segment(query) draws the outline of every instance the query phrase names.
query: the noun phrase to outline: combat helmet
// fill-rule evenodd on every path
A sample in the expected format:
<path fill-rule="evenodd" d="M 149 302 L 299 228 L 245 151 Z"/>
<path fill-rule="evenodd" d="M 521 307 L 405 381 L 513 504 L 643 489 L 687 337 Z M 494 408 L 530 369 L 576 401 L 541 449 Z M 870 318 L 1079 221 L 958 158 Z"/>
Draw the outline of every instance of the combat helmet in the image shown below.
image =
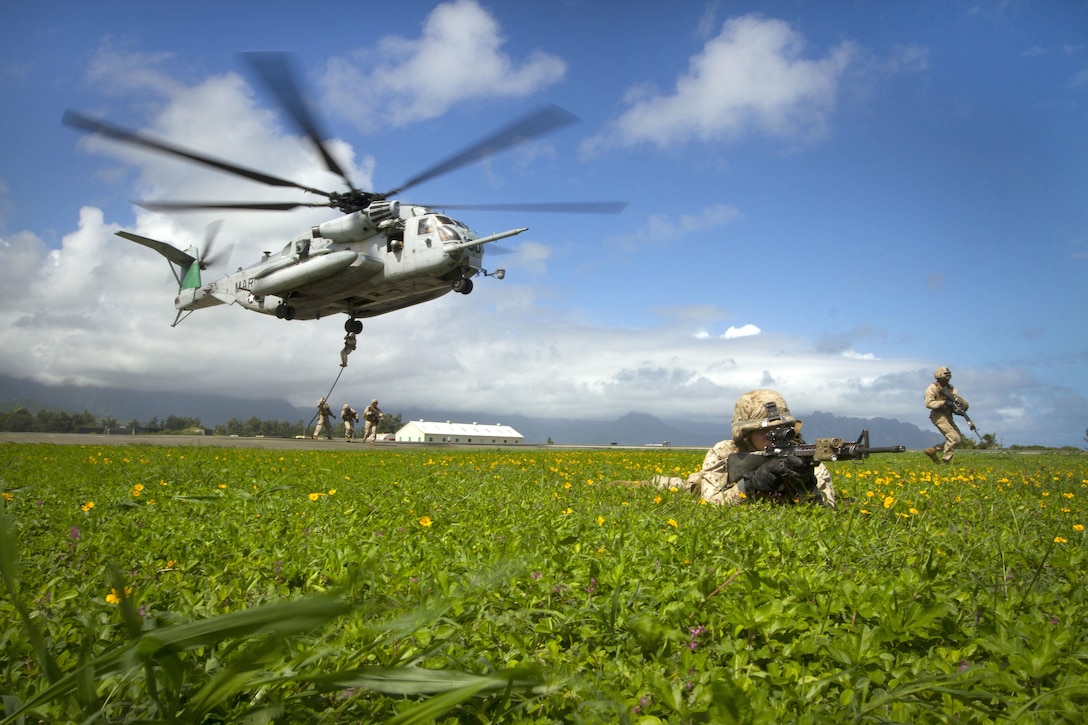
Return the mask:
<path fill-rule="evenodd" d="M 951 370 L 947 367 L 943 366 L 937 368 L 934 372 L 934 377 L 938 380 L 951 378 Z"/>
<path fill-rule="evenodd" d="M 739 446 L 744 447 L 747 436 L 757 430 L 787 425 L 792 425 L 795 433 L 799 434 L 803 423 L 793 417 L 783 397 L 776 391 L 768 389 L 757 389 L 743 394 L 736 400 L 732 424 L 732 439 Z"/>

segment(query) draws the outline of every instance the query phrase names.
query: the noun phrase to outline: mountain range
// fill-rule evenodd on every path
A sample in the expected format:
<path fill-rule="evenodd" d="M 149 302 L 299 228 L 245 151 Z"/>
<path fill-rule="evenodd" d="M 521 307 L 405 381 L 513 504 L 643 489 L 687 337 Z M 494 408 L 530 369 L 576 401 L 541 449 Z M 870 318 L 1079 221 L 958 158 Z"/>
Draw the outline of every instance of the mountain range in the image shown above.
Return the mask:
<path fill-rule="evenodd" d="M 125 389 L 72 385 L 48 385 L 0 374 L 0 411 L 6 412 L 19 405 L 33 413 L 42 408 L 78 413 L 87 410 L 99 418 L 112 417 L 123 424 L 133 420 L 145 422 L 153 418 L 163 420 L 170 416 L 197 418 L 207 427 L 223 424 L 232 418 L 243 420 L 253 417 L 270 421 L 310 421 L 314 412 L 311 408 L 300 409 L 281 399 L 255 400 L 208 395 L 190 392 L 137 392 Z M 417 420 L 468 422 L 509 425 L 519 431 L 527 443 L 545 443 L 585 445 L 662 445 L 708 447 L 729 436 L 729 420 L 700 423 L 662 419 L 648 413 L 632 412 L 613 420 L 557 418 L 537 418 L 520 415 L 498 415 L 485 411 L 473 412 L 413 409 L 384 412 L 401 415 L 402 422 Z M 826 412 L 816 411 L 799 417 L 805 422 L 804 433 L 808 441 L 820 437 L 841 437 L 852 440 L 864 429 L 869 429 L 872 446 L 904 445 L 909 449 L 921 449 L 942 441 L 939 435 L 895 419 L 842 417 Z"/>

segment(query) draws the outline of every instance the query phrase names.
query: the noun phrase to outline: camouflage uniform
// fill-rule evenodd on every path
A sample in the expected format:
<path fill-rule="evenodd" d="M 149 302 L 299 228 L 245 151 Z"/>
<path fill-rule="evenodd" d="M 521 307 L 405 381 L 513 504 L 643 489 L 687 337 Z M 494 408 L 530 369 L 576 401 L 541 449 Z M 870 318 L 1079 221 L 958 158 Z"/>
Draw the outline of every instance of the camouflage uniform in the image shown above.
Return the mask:
<path fill-rule="evenodd" d="M 331 431 L 330 416 L 335 417 L 331 412 L 331 408 L 328 405 L 324 397 L 318 400 L 317 411 L 317 423 L 312 438 L 317 439 L 324 430 L 327 439 L 332 440 Z"/>
<path fill-rule="evenodd" d="M 966 411 L 970 405 L 965 399 L 959 396 L 955 388 L 950 385 L 951 371 L 946 367 L 939 367 L 934 372 L 935 381 L 926 388 L 924 399 L 925 406 L 930 410 L 930 420 L 939 431 L 944 435 L 945 439 L 941 458 L 938 460 L 936 447 L 927 448 L 925 452 L 935 463 L 940 462 L 948 464 L 952 461 L 955 449 L 963 440 L 962 432 L 958 428 L 953 417 L 953 408 L 948 399 L 955 400 Z"/>
<path fill-rule="evenodd" d="M 705 457 L 701 470 L 685 478 L 657 476 L 651 482 L 660 489 L 684 489 L 696 494 L 711 504 L 738 504 L 760 499 L 785 501 L 780 494 L 754 493 L 746 496 L 737 482 L 729 480 L 727 460 L 731 453 L 754 452 L 749 440 L 751 434 L 758 430 L 792 425 L 794 431 L 799 433 L 803 423 L 793 418 L 781 395 L 772 390 L 761 389 L 748 392 L 739 397 L 735 405 L 732 427 L 732 439 L 719 442 L 709 450 Z M 830 472 L 822 463 L 813 468 L 809 486 L 794 500 L 820 503 L 833 508 L 835 504 L 835 493 Z M 768 403 L 774 404 L 770 409 Z"/>
<path fill-rule="evenodd" d="M 344 434 L 346 442 L 350 442 L 353 436 L 355 428 L 355 423 L 358 419 L 358 413 L 347 404 L 344 404 L 341 415 L 344 425 Z"/>
<path fill-rule="evenodd" d="M 346 367 L 348 355 L 349 355 L 355 350 L 357 345 L 356 340 L 356 334 L 352 332 L 349 332 L 344 339 L 345 344 L 340 354 L 342 362 L 340 367 Z"/>
<path fill-rule="evenodd" d="M 382 416 L 382 412 L 378 407 L 378 400 L 374 398 L 364 411 L 363 416 L 365 424 L 363 443 L 372 438 L 372 442 L 376 442 L 377 432 Z"/>

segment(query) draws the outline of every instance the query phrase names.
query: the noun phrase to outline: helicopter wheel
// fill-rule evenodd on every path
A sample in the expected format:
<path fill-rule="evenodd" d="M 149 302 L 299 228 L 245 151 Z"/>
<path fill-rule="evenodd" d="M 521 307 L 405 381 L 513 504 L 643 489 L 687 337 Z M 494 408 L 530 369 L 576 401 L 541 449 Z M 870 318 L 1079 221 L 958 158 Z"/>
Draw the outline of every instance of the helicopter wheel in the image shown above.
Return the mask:
<path fill-rule="evenodd" d="M 472 292 L 474 286 L 472 280 L 466 277 L 461 277 L 453 282 L 452 287 L 454 291 L 466 295 Z"/>
<path fill-rule="evenodd" d="M 361 333 L 363 329 L 363 324 L 361 321 L 354 319 L 350 319 L 345 322 L 344 327 L 346 332 L 357 334 Z"/>
<path fill-rule="evenodd" d="M 276 307 L 276 316 L 280 319 L 290 320 L 294 319 L 296 315 L 296 311 L 294 307 L 282 303 Z"/>

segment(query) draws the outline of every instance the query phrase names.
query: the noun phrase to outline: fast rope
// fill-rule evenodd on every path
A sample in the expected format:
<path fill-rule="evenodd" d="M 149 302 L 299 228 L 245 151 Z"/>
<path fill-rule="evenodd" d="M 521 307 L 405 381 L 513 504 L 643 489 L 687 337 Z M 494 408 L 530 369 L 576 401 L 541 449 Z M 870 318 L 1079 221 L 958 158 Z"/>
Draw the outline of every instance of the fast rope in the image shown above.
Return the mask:
<path fill-rule="evenodd" d="M 324 397 L 326 404 L 341 376 L 346 368 L 346 366 L 342 366 L 340 370 L 328 392 Z M 304 427 L 303 435 L 307 437 L 310 427 L 316 419 L 319 413 L 315 412 L 309 423 Z"/>

